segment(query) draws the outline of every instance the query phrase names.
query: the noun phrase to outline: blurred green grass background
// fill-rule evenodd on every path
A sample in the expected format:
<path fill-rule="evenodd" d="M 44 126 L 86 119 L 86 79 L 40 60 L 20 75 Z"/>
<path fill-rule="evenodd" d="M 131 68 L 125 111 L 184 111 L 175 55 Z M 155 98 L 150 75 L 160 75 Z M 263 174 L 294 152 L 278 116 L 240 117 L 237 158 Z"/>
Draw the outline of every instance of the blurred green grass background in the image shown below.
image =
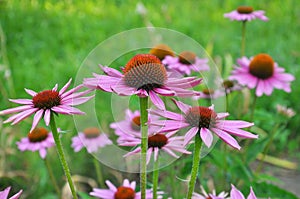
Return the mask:
<path fill-rule="evenodd" d="M 29 96 L 23 91 L 24 87 L 38 91 L 51 88 L 57 83 L 61 86 L 67 82 L 70 77 L 75 77 L 78 69 L 85 58 L 96 45 L 113 35 L 126 30 L 146 26 L 144 18 L 136 12 L 136 6 L 139 1 L 104 0 L 96 1 L 76 1 L 68 0 L 64 1 L 44 0 L 0 0 L 0 21 L 3 32 L 1 38 L 7 39 L 2 41 L 0 63 L 0 80 L 1 85 L 0 110 L 13 106 L 6 98 L 25 98 Z M 300 112 L 299 99 L 300 90 L 299 86 L 300 82 L 297 78 L 300 75 L 299 65 L 300 57 L 300 5 L 297 0 L 275 1 L 256 1 L 248 0 L 242 1 L 212 0 L 208 1 L 200 0 L 182 1 L 176 0 L 163 2 L 158 0 L 142 1 L 147 10 L 146 19 L 156 27 L 163 27 L 179 31 L 193 38 L 200 43 L 203 47 L 208 49 L 213 59 L 223 59 L 230 54 L 234 62 L 240 55 L 241 23 L 224 18 L 223 14 L 231 11 L 240 5 L 250 5 L 259 10 L 264 10 L 271 21 L 265 22 L 255 20 L 247 24 L 246 45 L 246 56 L 251 56 L 263 52 L 270 54 L 279 65 L 285 68 L 287 72 L 292 73 L 296 78 L 292 85 L 292 92 L 288 93 L 278 90 L 274 91 L 271 97 L 264 96 L 259 98 L 257 116 L 262 118 L 262 122 L 257 123 L 263 126 L 269 123 L 275 111 L 275 105 L 279 103 L 293 108 L 296 112 Z M 285 140 L 278 143 L 278 155 L 286 155 L 293 158 L 299 158 L 299 144 L 300 140 L 299 131 L 300 116 L 296 115 L 288 124 L 289 133 Z M 14 141 L 28 133 L 23 129 L 29 129 L 29 122 L 13 128 L 14 136 Z M 12 168 L 19 169 L 23 167 L 34 166 L 26 162 L 15 165 L 17 157 L 8 157 L 6 168 Z M 59 121 L 64 129 L 73 129 L 72 118 L 62 117 L 64 121 Z M 74 174 L 79 172 L 81 165 L 72 164 Z M 49 189 L 45 180 L 44 189 L 39 189 L 36 194 L 42 194 L 45 190 Z M 81 153 L 78 157 L 71 153 L 72 158 L 86 158 L 86 154 Z M 25 154 L 22 158 L 34 159 L 30 154 Z M 36 157 L 34 163 L 38 168 L 41 164 Z M 7 76 L 5 68 L 11 69 L 11 76 Z M 9 146 L 15 148 L 14 142 L 12 141 Z M 65 141 L 67 146 L 71 141 Z M 34 176 L 35 170 L 30 170 Z M 225 62 L 218 62 L 223 66 Z M 43 180 L 47 178 L 46 173 Z M 57 167 L 58 172 L 62 171 Z"/>

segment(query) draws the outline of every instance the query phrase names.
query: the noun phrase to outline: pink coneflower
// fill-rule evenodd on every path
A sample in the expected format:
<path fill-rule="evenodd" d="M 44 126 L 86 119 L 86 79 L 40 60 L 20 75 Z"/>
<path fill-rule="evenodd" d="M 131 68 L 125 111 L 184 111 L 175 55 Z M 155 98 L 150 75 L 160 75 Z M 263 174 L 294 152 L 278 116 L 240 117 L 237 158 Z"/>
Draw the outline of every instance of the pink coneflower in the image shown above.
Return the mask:
<path fill-rule="evenodd" d="M 114 185 L 108 180 L 107 179 L 106 183 L 109 189 L 102 189 L 94 188 L 92 192 L 90 192 L 90 195 L 98 198 L 105 199 L 141 199 L 141 192 L 136 192 L 135 190 L 136 186 L 136 182 L 135 181 L 129 182 L 129 180 L 127 179 L 125 179 L 122 186 L 117 187 Z M 146 199 L 151 199 L 153 198 L 153 194 L 151 189 L 147 189 L 146 192 Z M 158 196 L 159 199 L 163 198 L 161 197 L 163 196 Z M 159 192 L 158 194 L 163 194 L 163 192 Z"/>
<path fill-rule="evenodd" d="M 183 75 L 190 75 L 192 71 L 200 72 L 201 71 L 205 71 L 209 70 L 208 61 L 206 58 L 202 59 L 196 56 L 196 54 L 192 52 L 188 51 L 183 51 L 185 52 L 180 53 L 178 57 L 168 56 L 166 56 L 162 63 L 167 66 L 168 69 L 177 71 L 178 72 Z"/>
<path fill-rule="evenodd" d="M 224 192 L 225 191 L 218 193 L 220 194 L 216 194 L 216 192 L 217 191 L 213 190 L 212 193 L 207 193 L 201 185 L 201 190 L 202 194 L 199 194 L 194 192 L 192 198 L 193 199 L 227 199 L 228 193 Z"/>
<path fill-rule="evenodd" d="M 184 128 L 188 127 L 189 129 L 184 138 L 184 144 L 188 144 L 194 136 L 199 135 L 207 147 L 211 147 L 213 140 L 213 132 L 225 142 L 234 148 L 239 149 L 241 148 L 238 143 L 230 134 L 240 137 L 245 138 L 257 138 L 258 136 L 250 133 L 239 128 L 246 128 L 251 126 L 255 124 L 244 121 L 236 120 L 228 121 L 222 120 L 230 114 L 226 113 L 215 113 L 213 106 L 209 107 L 196 106 L 192 107 L 179 101 L 173 100 L 177 106 L 184 114 L 161 110 L 150 110 L 150 114 L 158 115 L 169 119 L 171 120 L 164 120 L 150 121 L 150 124 L 162 126 L 161 132 L 165 132 L 174 131 Z"/>
<path fill-rule="evenodd" d="M 17 141 L 18 148 L 19 150 L 24 151 L 39 151 L 39 153 L 42 159 L 45 159 L 47 153 L 47 149 L 52 147 L 56 145 L 55 144 L 52 134 L 52 132 L 48 132 L 45 128 L 36 128 L 29 132 L 27 137 L 23 138 L 18 142 Z"/>
<path fill-rule="evenodd" d="M 0 199 L 14 199 L 18 199 L 22 193 L 23 190 L 21 190 L 17 193 L 11 197 L 9 198 L 8 198 L 9 192 L 11 188 L 12 187 L 7 187 L 5 190 L 1 191 L 0 192 Z"/>
<path fill-rule="evenodd" d="M 192 153 L 186 150 L 185 149 L 184 140 L 184 136 L 175 136 L 173 135 L 177 132 L 176 131 L 170 132 L 166 134 L 164 133 L 160 133 L 148 131 L 148 141 L 147 160 L 147 164 L 149 163 L 153 152 L 154 156 L 154 161 L 156 161 L 161 150 L 176 158 L 180 158 L 179 157 L 178 155 L 173 152 L 175 151 L 181 153 L 187 154 L 191 154 Z M 134 150 L 124 155 L 126 156 L 124 157 L 140 153 L 141 151 L 141 146 L 140 148 L 141 140 L 141 135 L 139 134 L 133 134 L 127 133 L 129 134 L 123 134 L 118 140 L 118 144 L 121 146 L 127 146 L 136 147 Z"/>
<path fill-rule="evenodd" d="M 231 185 L 232 187 L 230 194 L 230 198 L 233 199 L 245 199 L 244 195 L 233 185 Z M 248 196 L 247 195 L 247 199 L 257 199 L 257 197 L 256 197 L 254 192 L 253 191 L 252 187 L 250 187 L 250 192 Z"/>
<path fill-rule="evenodd" d="M 215 89 L 217 90 L 211 89 L 203 89 L 200 93 L 200 95 L 199 96 L 195 96 L 192 98 L 196 100 L 201 99 L 216 99 L 225 95 L 224 89 L 223 91 L 221 90 Z"/>
<path fill-rule="evenodd" d="M 274 88 L 281 89 L 287 92 L 291 92 L 290 83 L 295 79 L 293 75 L 285 73 L 283 68 L 279 67 L 277 63 L 273 61 L 272 57 L 267 54 L 259 54 L 249 60 L 247 57 L 241 57 L 243 58 L 236 60 L 240 67 L 236 67 L 232 74 L 229 78 L 231 80 L 236 80 L 242 85 L 244 85 L 251 89 L 256 88 L 256 96 L 260 96 L 264 94 L 269 95 L 272 93 Z"/>
<path fill-rule="evenodd" d="M 34 114 L 34 118 L 32 124 L 31 131 L 35 128 L 43 116 L 46 126 L 49 126 L 50 120 L 51 112 L 58 114 L 65 114 L 69 115 L 78 114 L 85 114 L 73 106 L 81 104 L 87 101 L 94 96 L 85 97 L 81 97 L 90 92 L 90 89 L 82 92 L 75 93 L 84 86 L 80 85 L 66 92 L 71 83 L 71 78 L 64 87 L 59 91 L 57 91 L 58 86 L 57 83 L 52 90 L 47 90 L 37 93 L 29 89 L 24 89 L 28 94 L 32 96 L 32 99 L 11 99 L 10 101 L 18 104 L 22 104 L 22 106 L 1 111 L 0 110 L 0 115 L 15 113 L 19 113 L 8 118 L 4 123 L 12 122 L 12 125 L 16 124 L 28 117 Z"/>
<path fill-rule="evenodd" d="M 157 94 L 165 96 L 171 96 L 190 97 L 198 94 L 199 93 L 186 88 L 191 88 L 201 83 L 202 79 L 197 78 L 195 77 L 179 78 L 170 77 L 161 61 L 156 56 L 149 54 L 138 54 L 131 59 L 122 70 L 122 73 L 112 68 L 100 66 L 106 75 L 102 75 L 94 74 L 94 78 L 88 78 L 84 79 L 84 85 L 93 89 L 100 89 L 107 92 L 114 92 L 119 95 L 130 96 L 135 94 L 141 97 L 145 97 L 149 96 L 154 105 L 161 109 L 165 108 L 163 101 L 159 98 Z"/>
<path fill-rule="evenodd" d="M 99 129 L 95 127 L 91 127 L 90 128 L 86 128 L 83 132 L 79 132 L 78 134 L 79 135 L 72 138 L 72 146 L 75 152 L 77 152 L 81 150 L 82 148 L 86 147 L 87 151 L 90 153 L 96 152 L 98 149 L 104 147 L 104 146 L 112 144 L 112 141 L 109 139 L 107 137 L 104 133 L 101 133 Z"/>
<path fill-rule="evenodd" d="M 250 6 L 239 6 L 237 9 L 229 13 L 225 13 L 224 16 L 224 17 L 228 18 L 232 20 L 243 21 L 250 21 L 254 19 L 259 19 L 263 21 L 268 21 L 268 18 L 264 15 L 265 13 L 265 11 L 261 10 L 254 11 L 252 7 Z"/>

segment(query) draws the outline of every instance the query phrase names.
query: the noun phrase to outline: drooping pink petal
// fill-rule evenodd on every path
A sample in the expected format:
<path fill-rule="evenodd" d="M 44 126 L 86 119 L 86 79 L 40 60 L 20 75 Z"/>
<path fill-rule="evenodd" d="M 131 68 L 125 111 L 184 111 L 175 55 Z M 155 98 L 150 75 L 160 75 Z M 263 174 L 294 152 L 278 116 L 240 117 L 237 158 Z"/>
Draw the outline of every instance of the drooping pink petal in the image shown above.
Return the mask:
<path fill-rule="evenodd" d="M 193 127 L 187 132 L 186 133 L 184 139 L 184 145 L 186 145 L 192 140 L 194 136 L 197 136 L 197 131 L 198 133 L 199 129 L 198 127 Z"/>
<path fill-rule="evenodd" d="M 149 92 L 149 96 L 151 100 L 155 106 L 162 110 L 165 110 L 165 106 L 163 101 L 154 93 L 156 92 L 150 91 Z"/>
<path fill-rule="evenodd" d="M 222 130 L 227 132 L 233 135 L 238 136 L 243 138 L 247 138 L 256 139 L 258 138 L 258 135 L 253 134 L 247 131 L 245 131 L 241 129 L 227 127 L 223 127 Z"/>
<path fill-rule="evenodd" d="M 254 125 L 254 123 L 247 122 L 245 121 L 237 120 L 231 121 L 233 120 L 220 120 L 217 125 L 220 128 L 226 127 L 233 128 L 245 128 L 250 127 Z"/>
<path fill-rule="evenodd" d="M 1 198 L 6 199 L 7 199 L 9 192 L 11 188 L 12 187 L 7 187 L 5 190 L 0 192 L 0 198 L 3 199 Z"/>
<path fill-rule="evenodd" d="M 10 199 L 19 199 L 19 198 L 21 195 L 23 191 L 24 190 L 20 190 L 19 192 L 14 195 L 15 196 L 10 197 Z M 1 198 L 1 197 L 0 196 L 0 198 Z"/>
<path fill-rule="evenodd" d="M 39 151 L 39 153 L 42 159 L 46 159 L 45 158 L 47 154 L 47 152 L 45 148 L 41 148 Z"/>
<path fill-rule="evenodd" d="M 48 126 L 50 122 L 50 119 L 51 113 L 50 109 L 46 109 L 44 113 L 44 119 L 46 126 Z"/>
<path fill-rule="evenodd" d="M 175 92 L 169 89 L 165 88 L 154 88 L 153 90 L 157 93 L 162 95 L 165 96 L 174 96 L 177 94 Z"/>
<path fill-rule="evenodd" d="M 14 125 L 18 123 L 31 115 L 39 109 L 30 109 L 25 111 L 24 111 L 19 114 L 17 114 L 18 116 L 19 117 L 15 118 L 13 122 L 12 121 L 12 125 Z"/>
<path fill-rule="evenodd" d="M 234 148 L 238 149 L 239 151 L 241 147 L 240 146 L 236 140 L 231 136 L 227 133 L 221 130 L 216 128 L 212 128 L 211 130 L 216 133 L 218 137 L 219 137 L 225 142 Z"/>
<path fill-rule="evenodd" d="M 206 146 L 209 148 L 211 147 L 213 140 L 213 136 L 211 132 L 210 133 L 209 129 L 205 128 L 201 128 L 200 130 L 200 134 L 201 138 Z"/>
<path fill-rule="evenodd" d="M 153 148 L 149 148 L 147 149 L 146 158 L 146 164 L 149 164 L 153 150 Z"/>
<path fill-rule="evenodd" d="M 33 97 L 34 96 L 37 94 L 36 92 L 30 89 L 25 89 L 27 88 L 24 89 L 26 92 L 27 93 Z"/>
<path fill-rule="evenodd" d="M 167 118 L 179 121 L 184 121 L 184 117 L 180 114 L 169 111 L 163 110 L 158 110 L 150 109 L 148 110 L 149 114 L 152 114 Z"/>
<path fill-rule="evenodd" d="M 58 87 L 58 83 L 57 85 L 56 83 L 52 90 L 53 91 L 57 91 Z"/>
<path fill-rule="evenodd" d="M 106 185 L 110 188 L 109 189 L 115 192 L 117 191 L 117 188 L 108 180 L 105 181 Z"/>
<path fill-rule="evenodd" d="M 43 115 L 44 111 L 45 110 L 42 109 L 38 110 L 35 114 L 34 119 L 33 117 L 32 127 L 31 127 L 30 131 L 31 133 L 33 129 L 36 128 L 36 127 L 38 123 L 41 119 Z"/>
<path fill-rule="evenodd" d="M 0 115 L 4 115 L 18 112 L 25 111 L 31 109 L 32 109 L 32 105 L 23 105 L 25 106 L 21 106 L 13 108 L 8 109 L 1 111 L 0 110 Z"/>
<path fill-rule="evenodd" d="M 116 69 L 105 66 L 99 65 L 100 67 L 104 72 L 106 74 L 109 76 L 115 77 L 119 77 L 119 78 L 123 77 L 123 74 L 117 70 Z"/>
<path fill-rule="evenodd" d="M 257 199 L 257 198 L 251 186 L 250 188 L 250 192 L 247 198 L 248 199 Z"/>
<path fill-rule="evenodd" d="M 95 95 L 94 95 L 87 97 L 83 97 L 71 99 L 66 100 L 62 102 L 64 105 L 71 105 L 73 106 L 82 104 L 93 98 Z"/>

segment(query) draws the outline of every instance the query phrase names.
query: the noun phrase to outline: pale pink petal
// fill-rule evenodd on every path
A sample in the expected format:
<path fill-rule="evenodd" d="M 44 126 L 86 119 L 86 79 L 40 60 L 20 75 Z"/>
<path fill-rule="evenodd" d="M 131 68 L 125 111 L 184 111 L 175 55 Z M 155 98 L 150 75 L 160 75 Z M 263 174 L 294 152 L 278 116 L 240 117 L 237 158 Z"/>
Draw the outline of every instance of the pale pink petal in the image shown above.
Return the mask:
<path fill-rule="evenodd" d="M 41 148 L 39 151 L 39 153 L 42 159 L 45 159 L 47 152 L 45 148 Z"/>
<path fill-rule="evenodd" d="M 86 102 L 94 97 L 94 95 L 87 97 L 83 97 L 71 99 L 64 101 L 63 102 L 64 105 L 71 105 L 73 106 L 82 104 Z"/>
<path fill-rule="evenodd" d="M 183 103 L 183 102 L 178 101 L 174 99 L 171 100 L 176 104 L 176 105 L 183 113 L 187 114 L 189 110 L 189 109 L 192 107 L 188 105 Z"/>
<path fill-rule="evenodd" d="M 44 119 L 46 126 L 48 126 L 50 122 L 51 110 L 50 109 L 46 109 L 44 115 Z"/>
<path fill-rule="evenodd" d="M 0 110 L 0 115 L 4 115 L 18 112 L 22 111 L 26 111 L 27 110 L 32 109 L 32 105 L 23 105 L 25 106 L 21 106 L 13 108 L 8 109 L 1 111 Z"/>
<path fill-rule="evenodd" d="M 30 130 L 31 133 L 32 131 L 37 125 L 41 119 L 42 115 L 43 116 L 44 111 L 45 110 L 42 109 L 38 110 L 35 114 L 35 115 L 33 119 L 32 126 Z"/>
<path fill-rule="evenodd" d="M 153 149 L 154 148 L 148 148 L 146 155 L 146 164 L 149 164 L 151 157 Z"/>
<path fill-rule="evenodd" d="M 109 189 L 115 192 L 117 191 L 117 188 L 108 180 L 105 181 L 106 185 L 110 188 Z"/>
<path fill-rule="evenodd" d="M 213 136 L 211 132 L 210 133 L 209 129 L 205 128 L 201 128 L 200 130 L 200 134 L 201 138 L 206 146 L 207 146 L 209 149 L 212 144 L 213 140 Z"/>
<path fill-rule="evenodd" d="M 254 125 L 254 123 L 247 122 L 245 121 L 237 120 L 231 121 L 233 120 L 222 120 L 218 121 L 218 122 L 217 126 L 221 128 L 225 127 L 234 128 L 245 128 L 250 127 Z"/>
<path fill-rule="evenodd" d="M 233 199 L 245 199 L 245 198 L 242 193 L 238 190 L 236 188 L 234 185 L 231 185 L 232 188 L 230 194 L 230 198 Z"/>
<path fill-rule="evenodd" d="M 28 99 L 10 99 L 8 100 L 14 103 L 28 105 L 32 105 L 33 104 L 32 100 Z"/>
<path fill-rule="evenodd" d="M 156 147 L 154 149 L 154 161 L 156 162 L 157 161 L 159 149 Z"/>
<path fill-rule="evenodd" d="M 163 101 L 154 93 L 156 92 L 150 91 L 149 92 L 149 96 L 151 100 L 155 106 L 162 110 L 165 110 L 165 106 Z"/>
<path fill-rule="evenodd" d="M 70 86 L 72 79 L 71 77 L 70 79 L 65 85 L 59 92 L 59 95 L 63 94 L 68 88 Z"/>
<path fill-rule="evenodd" d="M 180 157 L 173 152 L 173 151 L 166 147 L 161 148 L 167 153 L 172 156 L 176 158 L 178 158 Z"/>
<path fill-rule="evenodd" d="M 37 94 L 35 91 L 28 89 L 25 88 L 26 93 L 27 93 L 33 97 L 34 96 Z"/>
<path fill-rule="evenodd" d="M 184 117 L 180 114 L 169 111 L 163 110 L 156 110 L 150 109 L 148 110 L 149 114 L 152 114 L 167 118 L 180 121 L 184 121 Z"/>
<path fill-rule="evenodd" d="M 58 87 L 58 83 L 57 85 L 56 83 L 52 90 L 53 91 L 57 91 Z"/>
<path fill-rule="evenodd" d="M 247 138 L 256 139 L 258 138 L 258 135 L 253 134 L 247 131 L 245 131 L 241 129 L 232 128 L 228 127 L 223 127 L 222 130 L 227 132 L 233 135 L 238 136 L 243 138 Z"/>
<path fill-rule="evenodd" d="M 254 192 L 253 191 L 252 187 L 250 187 L 250 192 L 247 198 L 248 199 L 257 199 L 257 198 Z"/>
<path fill-rule="evenodd" d="M 153 90 L 157 93 L 162 95 L 165 96 L 175 96 L 176 93 L 172 90 L 165 88 L 154 88 Z"/>
<path fill-rule="evenodd" d="M 228 144 L 234 148 L 238 149 L 239 151 L 240 149 L 241 148 L 236 140 L 231 136 L 227 133 L 221 130 L 216 128 L 212 128 L 211 130 L 215 133 L 217 134 L 217 136 L 221 138 L 224 142 Z"/>
<path fill-rule="evenodd" d="M 9 192 L 11 188 L 12 187 L 7 187 L 5 190 L 0 192 L 0 198 L 3 199 L 7 199 Z"/>
<path fill-rule="evenodd" d="M 23 191 L 24 190 L 20 190 L 19 192 L 14 195 L 15 196 L 10 197 L 10 199 L 18 199 L 21 195 Z M 1 198 L 1 197 L 0 196 L 0 198 Z"/>
<path fill-rule="evenodd" d="M 106 74 L 109 76 L 116 77 L 123 77 L 123 74 L 117 70 L 116 69 L 105 66 L 99 65 L 100 67 L 104 72 Z"/>
<path fill-rule="evenodd" d="M 33 108 L 35 109 L 31 109 L 21 112 L 23 113 L 18 114 L 18 115 L 17 119 L 16 117 L 12 124 L 13 125 L 17 124 L 18 123 L 31 115 L 39 109 L 37 109 Z"/>
<path fill-rule="evenodd" d="M 197 131 L 198 133 L 199 129 L 198 127 L 193 127 L 187 132 L 186 133 L 184 139 L 184 145 L 186 145 L 192 140 L 194 136 L 197 136 Z"/>

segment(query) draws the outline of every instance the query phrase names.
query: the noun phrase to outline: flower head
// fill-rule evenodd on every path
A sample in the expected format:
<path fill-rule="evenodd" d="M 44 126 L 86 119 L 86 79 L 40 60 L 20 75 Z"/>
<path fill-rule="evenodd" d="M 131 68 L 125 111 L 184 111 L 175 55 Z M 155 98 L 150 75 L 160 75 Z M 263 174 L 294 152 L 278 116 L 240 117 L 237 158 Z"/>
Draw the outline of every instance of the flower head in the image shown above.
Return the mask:
<path fill-rule="evenodd" d="M 212 89 L 211 89 L 206 88 L 202 90 L 200 95 L 199 96 L 195 96 L 192 98 L 196 100 L 201 99 L 216 99 L 225 95 L 225 92 L 221 90 L 217 89 L 216 90 Z"/>
<path fill-rule="evenodd" d="M 1 191 L 0 192 L 0 198 L 2 199 L 18 199 L 22 193 L 23 190 L 21 190 L 17 193 L 11 197 L 9 198 L 8 198 L 9 192 L 11 188 L 12 187 L 7 187 L 5 190 Z"/>
<path fill-rule="evenodd" d="M 29 132 L 27 137 L 21 139 L 17 144 L 19 150 L 24 151 L 28 150 L 29 151 L 39 151 L 40 156 L 44 159 L 45 158 L 47 153 L 47 149 L 52 147 L 56 145 L 55 144 L 52 134 L 52 132 L 48 132 L 45 128 L 35 128 L 30 133 Z"/>
<path fill-rule="evenodd" d="M 200 93 L 191 90 L 187 90 L 187 88 L 191 88 L 201 83 L 202 80 L 195 77 L 179 78 L 170 77 L 161 61 L 156 56 L 149 54 L 138 54 L 129 61 L 122 70 L 122 73 L 112 68 L 100 66 L 106 75 L 102 75 L 94 74 L 94 78 L 86 78 L 84 81 L 84 85 L 93 89 L 100 89 L 107 92 L 113 92 L 119 95 L 130 96 L 135 94 L 141 97 L 145 97 L 149 96 L 154 105 L 161 109 L 166 109 L 163 101 L 159 98 L 157 94 L 165 96 L 170 96 L 191 97 Z"/>
<path fill-rule="evenodd" d="M 240 67 L 236 67 L 232 74 L 229 78 L 231 80 L 236 80 L 242 85 L 244 85 L 251 89 L 256 88 L 256 96 L 260 96 L 264 94 L 269 95 L 272 93 L 274 88 L 281 89 L 287 92 L 291 92 L 290 83 L 295 79 L 293 75 L 285 73 L 283 68 L 279 67 L 277 63 L 273 61 L 272 57 L 267 54 L 259 54 L 254 57 L 250 59 L 246 57 L 236 60 Z"/>
<path fill-rule="evenodd" d="M 167 56 L 175 57 L 174 53 L 170 47 L 164 44 L 159 44 L 155 46 L 150 50 L 149 54 L 155 55 L 157 57 L 162 61 Z"/>
<path fill-rule="evenodd" d="M 220 193 L 217 195 L 215 190 L 212 191 L 212 193 L 208 193 L 204 190 L 203 186 L 200 187 L 201 189 L 202 194 L 199 194 L 194 192 L 192 198 L 193 199 L 227 199 L 227 197 L 228 193 L 224 192 L 224 191 Z"/>
<path fill-rule="evenodd" d="M 296 113 L 295 112 L 292 108 L 288 108 L 285 106 L 283 106 L 279 104 L 277 104 L 276 108 L 278 113 L 288 118 L 289 118 L 293 117 Z"/>
<path fill-rule="evenodd" d="M 10 114 L 13 113 L 17 113 L 7 119 L 4 123 L 12 122 L 12 125 L 16 124 L 28 117 L 34 114 L 34 118 L 32 124 L 31 131 L 35 128 L 43 116 L 46 126 L 48 126 L 50 122 L 51 112 L 58 114 L 65 114 L 69 115 L 80 114 L 85 114 L 73 106 L 81 104 L 87 101 L 94 96 L 82 97 L 91 91 L 89 90 L 81 92 L 75 93 L 83 87 L 83 85 L 80 85 L 66 92 L 71 83 L 71 78 L 64 87 L 59 91 L 57 91 L 58 86 L 57 83 L 52 90 L 48 90 L 42 91 L 38 93 L 29 89 L 24 89 L 28 94 L 32 96 L 32 99 L 11 99 L 10 101 L 18 104 L 22 104 L 22 106 L 1 111 L 0 110 L 0 115 Z"/>
<path fill-rule="evenodd" d="M 259 10 L 255 11 L 251 6 L 239 6 L 237 9 L 229 13 L 225 13 L 224 16 L 224 17 L 228 18 L 232 20 L 243 21 L 250 21 L 254 19 L 259 19 L 263 21 L 268 21 L 268 18 L 264 15 L 265 11 L 261 10 Z"/>
<path fill-rule="evenodd" d="M 166 56 L 162 63 L 166 65 L 169 70 L 174 70 L 178 72 L 183 75 L 190 75 L 192 71 L 196 71 L 197 72 L 201 71 L 205 71 L 209 70 L 208 61 L 206 58 L 202 59 L 196 56 L 196 54 L 192 52 L 188 51 L 183 51 L 185 52 L 181 52 L 178 57 L 168 56 Z"/>
<path fill-rule="evenodd" d="M 213 139 L 212 131 L 225 142 L 234 148 L 239 149 L 241 148 L 237 142 L 230 134 L 240 137 L 245 138 L 257 138 L 258 136 L 241 129 L 239 128 L 246 128 L 251 126 L 255 124 L 244 121 L 236 120 L 226 121 L 222 119 L 226 118 L 230 114 L 226 113 L 216 113 L 213 106 L 209 107 L 196 106 L 192 107 L 179 101 L 173 100 L 176 105 L 184 114 L 181 114 L 169 111 L 159 110 L 150 110 L 150 114 L 158 115 L 169 119 L 171 120 L 164 120 L 150 121 L 150 124 L 155 125 L 162 126 L 161 132 L 166 132 L 175 131 L 184 128 L 189 128 L 188 132 L 185 135 L 184 140 L 184 144 L 188 144 L 194 136 L 200 136 L 206 146 L 209 147 L 212 145 Z"/>
<path fill-rule="evenodd" d="M 105 199 L 141 199 L 141 192 L 137 192 L 135 191 L 136 187 L 136 182 L 134 181 L 131 182 L 127 179 L 126 178 L 123 182 L 123 184 L 121 186 L 117 187 L 114 185 L 108 180 L 106 181 L 106 185 L 107 185 L 109 189 L 102 189 L 94 188 L 92 192 L 90 192 L 90 195 L 98 198 Z M 151 189 L 147 189 L 146 192 L 146 199 L 152 199 L 153 197 L 152 191 Z M 160 199 L 163 197 L 160 195 L 157 197 Z M 159 191 L 158 194 L 163 194 L 163 192 Z"/>
<path fill-rule="evenodd" d="M 233 199 L 245 199 L 244 195 L 233 185 L 231 185 L 232 188 L 230 194 L 230 198 Z M 254 192 L 253 191 L 252 187 L 250 187 L 250 192 L 247 198 L 248 199 L 257 199 L 257 197 L 256 197 Z"/>
<path fill-rule="evenodd" d="M 73 137 L 72 140 L 72 146 L 75 152 L 77 152 L 81 150 L 82 148 L 86 147 L 87 151 L 90 153 L 96 152 L 98 149 L 104 147 L 104 146 L 112 144 L 112 141 L 109 139 L 107 137 L 104 133 L 101 133 L 99 129 L 95 127 L 90 127 L 85 129 L 84 130 L 84 131 L 78 133 L 78 136 Z"/>

